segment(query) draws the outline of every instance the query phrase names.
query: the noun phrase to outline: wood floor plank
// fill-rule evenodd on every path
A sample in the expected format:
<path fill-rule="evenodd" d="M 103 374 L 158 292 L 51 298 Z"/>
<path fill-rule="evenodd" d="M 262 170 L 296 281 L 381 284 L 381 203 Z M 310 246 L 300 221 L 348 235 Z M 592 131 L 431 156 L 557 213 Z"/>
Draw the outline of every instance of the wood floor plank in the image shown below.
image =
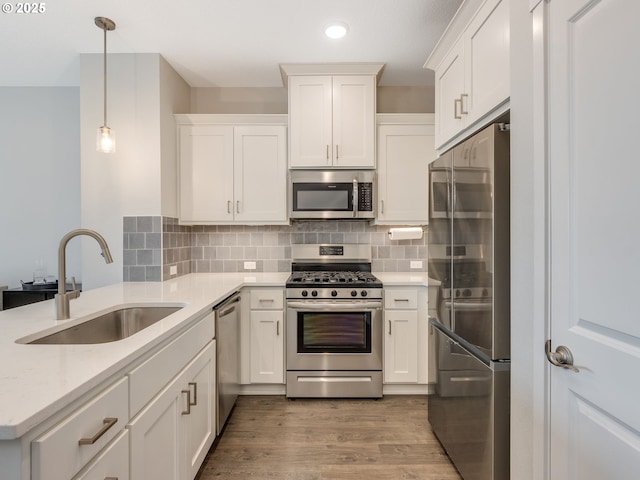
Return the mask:
<path fill-rule="evenodd" d="M 222 436 L 211 450 L 199 474 L 198 480 L 229 479 L 271 480 L 275 479 L 316 480 L 369 480 L 386 479 L 460 480 L 459 475 L 433 434 L 427 420 L 426 396 L 387 396 L 377 401 L 364 399 L 299 399 L 294 401 L 278 396 L 242 396 L 238 400 Z"/>

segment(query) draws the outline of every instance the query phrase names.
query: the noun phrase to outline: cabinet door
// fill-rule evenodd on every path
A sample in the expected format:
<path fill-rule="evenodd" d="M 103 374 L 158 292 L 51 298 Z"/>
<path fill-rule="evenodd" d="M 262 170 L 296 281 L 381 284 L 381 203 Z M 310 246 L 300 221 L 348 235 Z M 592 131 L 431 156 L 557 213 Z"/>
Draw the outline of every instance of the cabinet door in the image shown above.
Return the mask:
<path fill-rule="evenodd" d="M 439 147 L 465 127 L 465 115 L 463 114 L 462 95 L 465 91 L 464 41 L 458 41 L 441 63 L 435 73 L 436 106 L 435 106 L 437 118 L 436 125 L 436 146 Z"/>
<path fill-rule="evenodd" d="M 197 473 L 215 437 L 215 343 L 211 342 L 193 361 L 187 368 L 181 390 L 190 390 L 189 398 L 191 402 L 189 413 L 181 416 L 182 423 L 186 445 L 186 471 L 182 477 L 186 480 L 193 479 Z"/>
<path fill-rule="evenodd" d="M 201 125 L 180 126 L 180 157 L 179 162 L 180 184 L 180 219 L 185 222 L 196 222 L 229 221 L 233 219 L 233 127 L 227 126 Z"/>
<path fill-rule="evenodd" d="M 338 167 L 375 168 L 375 76 L 334 76 L 333 84 L 333 166 Z"/>
<path fill-rule="evenodd" d="M 428 220 L 428 164 L 436 157 L 434 145 L 434 125 L 380 125 L 378 129 L 378 187 L 379 193 L 378 220 L 385 222 L 401 222 L 426 224 Z"/>
<path fill-rule="evenodd" d="M 183 431 L 180 427 L 180 418 L 187 407 L 187 397 L 182 392 L 178 381 L 182 378 L 177 378 L 162 391 L 130 424 L 131 460 L 131 479 L 184 480 L 181 473 L 184 469 L 184 451 L 182 447 L 184 443 Z"/>
<path fill-rule="evenodd" d="M 289 88 L 290 166 L 296 168 L 328 167 L 332 165 L 332 80 L 330 76 L 291 76 L 288 80 Z"/>
<path fill-rule="evenodd" d="M 510 92 L 510 25 L 508 0 L 487 0 L 469 25 L 465 34 L 466 70 L 465 76 L 466 80 L 465 92 L 467 95 L 464 107 L 468 114 L 466 122 L 468 126 L 509 98 Z"/>
<path fill-rule="evenodd" d="M 251 370 L 250 377 L 251 383 L 284 383 L 284 334 L 283 311 L 251 311 Z"/>
<path fill-rule="evenodd" d="M 245 222 L 268 221 L 286 221 L 287 216 L 286 193 L 287 166 L 286 159 L 286 130 L 284 126 L 235 126 L 234 131 L 234 170 L 235 220 Z"/>
<path fill-rule="evenodd" d="M 418 327 L 418 315 L 416 310 L 385 310 L 385 327 L 384 378 L 385 383 L 416 383 L 418 379 Z"/>

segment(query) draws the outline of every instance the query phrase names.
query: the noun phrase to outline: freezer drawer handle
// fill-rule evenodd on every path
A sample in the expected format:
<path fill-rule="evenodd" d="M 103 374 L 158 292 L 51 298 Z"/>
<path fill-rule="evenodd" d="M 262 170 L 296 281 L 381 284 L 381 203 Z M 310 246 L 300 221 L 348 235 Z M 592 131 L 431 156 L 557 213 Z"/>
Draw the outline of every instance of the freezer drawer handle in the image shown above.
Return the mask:
<path fill-rule="evenodd" d="M 102 427 L 95 435 L 90 438 L 81 438 L 78 443 L 80 445 L 92 445 L 96 443 L 107 431 L 117 423 L 118 418 L 114 418 L 108 417 L 109 418 L 104 418 Z"/>
<path fill-rule="evenodd" d="M 557 347 L 555 352 L 551 352 L 551 339 L 547 339 L 545 346 L 545 350 L 548 361 L 555 366 L 571 370 L 577 373 L 580 371 L 577 367 L 573 366 L 574 359 L 572 354 L 569 348 L 562 345 Z"/>

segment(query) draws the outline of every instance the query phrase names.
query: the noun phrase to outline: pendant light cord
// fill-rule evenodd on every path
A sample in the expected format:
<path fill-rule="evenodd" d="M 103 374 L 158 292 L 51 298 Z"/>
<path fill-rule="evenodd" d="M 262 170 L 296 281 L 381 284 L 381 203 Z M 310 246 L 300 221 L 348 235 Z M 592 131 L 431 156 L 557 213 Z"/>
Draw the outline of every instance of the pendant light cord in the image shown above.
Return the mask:
<path fill-rule="evenodd" d="M 104 68 L 104 79 L 103 83 L 104 87 L 104 121 L 103 125 L 107 127 L 107 29 L 106 24 L 103 29 L 104 35 L 104 52 L 103 56 Z"/>

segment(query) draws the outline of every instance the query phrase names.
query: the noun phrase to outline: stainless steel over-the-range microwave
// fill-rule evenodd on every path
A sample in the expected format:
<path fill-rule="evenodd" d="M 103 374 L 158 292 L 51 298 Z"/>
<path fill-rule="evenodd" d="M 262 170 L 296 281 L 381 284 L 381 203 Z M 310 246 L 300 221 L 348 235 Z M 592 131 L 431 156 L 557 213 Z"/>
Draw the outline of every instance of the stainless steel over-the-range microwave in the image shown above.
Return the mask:
<path fill-rule="evenodd" d="M 375 210 L 376 180 L 375 171 L 363 170 L 291 170 L 288 193 L 290 218 L 303 219 L 370 219 L 375 217 Z"/>

